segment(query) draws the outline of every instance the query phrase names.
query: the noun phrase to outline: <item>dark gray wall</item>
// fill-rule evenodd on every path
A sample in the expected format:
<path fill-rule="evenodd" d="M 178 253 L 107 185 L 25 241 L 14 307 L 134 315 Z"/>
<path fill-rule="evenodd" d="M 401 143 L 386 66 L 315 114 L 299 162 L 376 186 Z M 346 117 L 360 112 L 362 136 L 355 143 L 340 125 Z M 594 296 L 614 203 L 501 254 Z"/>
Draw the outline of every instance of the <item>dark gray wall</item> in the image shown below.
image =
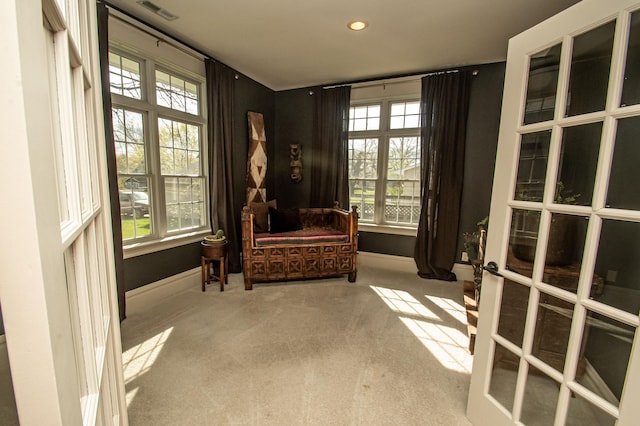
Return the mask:
<path fill-rule="evenodd" d="M 239 73 L 235 92 L 234 137 L 233 165 L 234 175 L 234 199 L 237 211 L 238 227 L 237 232 L 240 237 L 240 214 L 242 207 L 246 202 L 246 188 L 247 152 L 249 140 L 247 111 L 263 113 L 266 138 L 267 152 L 267 175 L 266 179 L 267 199 L 273 198 L 275 178 L 276 174 L 273 165 L 273 159 L 275 155 L 275 92 L 268 88 Z"/>
<path fill-rule="evenodd" d="M 465 151 L 465 162 L 462 201 L 457 239 L 458 245 L 456 262 L 462 263 L 461 254 L 464 248 L 463 233 L 477 230 L 477 223 L 489 214 L 498 138 L 505 70 L 505 63 L 498 63 L 475 67 L 480 71 L 473 79 L 471 91 Z"/>
<path fill-rule="evenodd" d="M 413 257 L 415 244 L 415 237 L 381 233 L 360 231 L 358 245 L 360 251 L 372 252 L 377 253 L 394 255 L 408 257 Z"/>
<path fill-rule="evenodd" d="M 275 184 L 273 193 L 278 202 L 278 206 L 290 208 L 295 207 L 306 207 L 310 205 L 310 167 L 312 159 L 312 151 L 311 147 L 314 123 L 315 103 L 315 95 L 321 88 L 307 88 L 277 92 L 275 96 L 276 126 L 276 139 L 273 145 L 275 149 L 275 157 L 270 157 L 269 161 L 273 164 L 272 170 L 275 174 Z M 300 183 L 293 183 L 290 178 L 289 153 L 289 145 L 295 143 L 300 144 L 302 148 L 303 178 Z"/>
<path fill-rule="evenodd" d="M 200 242 L 197 242 L 182 246 L 125 259 L 124 265 L 125 273 L 125 289 L 128 291 L 177 274 L 194 268 L 200 265 L 200 261 L 201 251 Z"/>
<path fill-rule="evenodd" d="M 275 123 L 274 92 L 266 87 L 238 73 L 238 77 L 236 81 L 234 105 L 234 144 L 233 157 L 234 187 L 234 200 L 238 222 L 237 232 L 240 237 L 240 214 L 242 207 L 246 200 L 245 188 L 248 138 L 248 128 L 247 111 L 262 112 L 264 119 L 269 161 L 275 157 L 275 150 L 273 142 L 275 138 Z M 200 266 L 200 258 L 201 252 L 200 241 L 182 246 L 127 259 L 124 263 L 125 287 L 127 291 Z M 274 182 L 275 170 L 268 168 L 267 177 L 267 188 L 274 188 Z"/>
<path fill-rule="evenodd" d="M 472 82 L 466 149 L 465 174 L 459 232 L 455 237 L 459 243 L 459 253 L 463 248 L 462 233 L 476 229 L 476 223 L 488 214 L 495 161 L 505 67 L 504 63 L 475 66 L 479 72 Z M 309 91 L 318 92 L 320 87 L 306 88 L 275 93 L 276 125 L 276 139 L 274 143 L 276 158 L 269 157 L 270 164 L 276 164 L 270 169 L 275 171 L 275 197 L 280 205 L 287 207 L 304 206 L 309 204 L 309 186 L 308 173 L 311 162 L 311 152 L 310 148 L 313 131 L 314 109 L 314 96 L 309 95 Z M 415 237 L 361 231 L 359 245 L 361 250 L 380 253 L 413 257 Z M 306 175 L 303 181 L 298 184 L 291 183 L 289 176 L 289 166 L 288 147 L 289 143 L 301 143 L 303 147 L 303 162 Z"/>

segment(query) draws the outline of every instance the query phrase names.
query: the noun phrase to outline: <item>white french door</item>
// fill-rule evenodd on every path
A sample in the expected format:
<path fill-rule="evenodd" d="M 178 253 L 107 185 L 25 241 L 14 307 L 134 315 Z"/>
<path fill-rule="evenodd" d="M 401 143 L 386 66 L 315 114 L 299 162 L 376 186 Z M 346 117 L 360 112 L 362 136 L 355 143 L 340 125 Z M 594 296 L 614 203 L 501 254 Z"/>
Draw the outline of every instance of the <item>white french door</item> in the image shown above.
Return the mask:
<path fill-rule="evenodd" d="M 640 383 L 640 188 L 640 0 L 585 0 L 510 40 L 509 46 L 502 114 L 485 259 L 495 263 L 492 273 L 483 272 L 478 331 L 468 403 L 468 418 L 475 424 L 577 425 L 638 424 Z"/>

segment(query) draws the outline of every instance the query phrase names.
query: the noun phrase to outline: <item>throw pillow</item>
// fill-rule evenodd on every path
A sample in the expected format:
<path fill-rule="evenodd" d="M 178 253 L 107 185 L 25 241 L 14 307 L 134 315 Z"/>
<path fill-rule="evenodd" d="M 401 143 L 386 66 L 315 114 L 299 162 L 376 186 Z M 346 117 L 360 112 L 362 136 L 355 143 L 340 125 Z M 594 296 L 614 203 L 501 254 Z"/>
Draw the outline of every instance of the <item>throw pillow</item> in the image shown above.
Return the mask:
<path fill-rule="evenodd" d="M 269 207 L 270 230 L 269 231 L 271 234 L 276 233 L 299 230 L 303 228 L 298 208 L 290 209 L 276 209 Z"/>
<path fill-rule="evenodd" d="M 274 199 L 267 202 L 260 203 L 256 202 L 251 202 L 249 207 L 253 210 L 254 216 L 254 233 L 264 233 L 269 232 L 269 222 L 268 211 L 269 207 L 277 208 L 277 201 Z"/>

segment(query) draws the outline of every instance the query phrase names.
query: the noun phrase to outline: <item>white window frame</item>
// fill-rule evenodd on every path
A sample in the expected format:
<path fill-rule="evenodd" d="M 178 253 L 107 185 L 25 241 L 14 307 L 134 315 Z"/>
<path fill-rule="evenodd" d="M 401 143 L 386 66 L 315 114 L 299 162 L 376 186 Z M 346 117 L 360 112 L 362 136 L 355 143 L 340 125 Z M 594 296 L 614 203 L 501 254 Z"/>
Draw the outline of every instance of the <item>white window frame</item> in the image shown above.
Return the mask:
<path fill-rule="evenodd" d="M 164 177 L 198 177 L 203 179 L 204 195 L 204 209 L 208 212 L 209 200 L 207 137 L 206 80 L 203 76 L 151 55 L 124 45 L 114 40 L 110 40 L 110 52 L 137 61 L 140 65 L 140 74 L 142 99 L 136 99 L 111 92 L 112 108 L 130 110 L 143 114 L 146 173 L 140 176 L 149 179 L 149 192 L 151 232 L 148 236 L 123 241 L 124 254 L 125 258 L 157 251 L 197 241 L 211 232 L 211 228 L 209 215 L 205 213 L 203 226 L 181 231 L 168 231 L 166 210 Z M 200 130 L 200 175 L 165 175 L 161 173 L 158 136 L 158 118 L 165 118 L 198 126 Z M 156 97 L 155 74 L 156 69 L 198 85 L 198 95 L 199 111 L 196 115 L 157 105 Z"/>
<path fill-rule="evenodd" d="M 359 229 L 369 232 L 415 236 L 417 231 L 417 225 L 388 223 L 384 222 L 384 209 L 388 169 L 389 147 L 389 139 L 396 137 L 420 137 L 420 127 L 414 128 L 390 129 L 391 115 L 391 107 L 392 103 L 413 102 L 420 102 L 420 94 L 409 96 L 397 96 L 351 101 L 350 108 L 376 105 L 380 105 L 380 121 L 378 130 L 349 131 L 348 139 L 378 139 L 378 151 L 377 166 L 378 174 L 375 186 L 374 217 L 372 221 L 359 219 Z"/>
<path fill-rule="evenodd" d="M 120 332 L 106 169 L 101 83 L 98 48 L 96 2 L 83 0 L 50 0 L 36 1 L 12 0 L 3 4 L 5 13 L 0 20 L 0 37 L 5 63 L 0 75 L 4 103 L 1 116 L 8 143 L 1 149 L 4 162 L 0 168 L 2 192 L 13 207 L 1 213 L 5 246 L 2 256 L 6 260 L 0 274 L 0 292 L 15 401 L 20 424 L 127 425 L 125 391 L 121 360 Z"/>

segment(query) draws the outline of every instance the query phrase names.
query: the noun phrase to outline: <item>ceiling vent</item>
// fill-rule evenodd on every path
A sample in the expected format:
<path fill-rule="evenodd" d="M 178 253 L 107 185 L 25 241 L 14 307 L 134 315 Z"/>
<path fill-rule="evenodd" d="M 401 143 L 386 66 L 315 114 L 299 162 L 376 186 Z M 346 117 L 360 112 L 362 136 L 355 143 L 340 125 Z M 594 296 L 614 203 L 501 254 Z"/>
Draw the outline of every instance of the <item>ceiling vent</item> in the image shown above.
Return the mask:
<path fill-rule="evenodd" d="M 149 1 L 143 0 L 145 1 L 137 1 L 137 3 L 165 19 L 171 21 L 176 19 L 179 17 Z"/>

